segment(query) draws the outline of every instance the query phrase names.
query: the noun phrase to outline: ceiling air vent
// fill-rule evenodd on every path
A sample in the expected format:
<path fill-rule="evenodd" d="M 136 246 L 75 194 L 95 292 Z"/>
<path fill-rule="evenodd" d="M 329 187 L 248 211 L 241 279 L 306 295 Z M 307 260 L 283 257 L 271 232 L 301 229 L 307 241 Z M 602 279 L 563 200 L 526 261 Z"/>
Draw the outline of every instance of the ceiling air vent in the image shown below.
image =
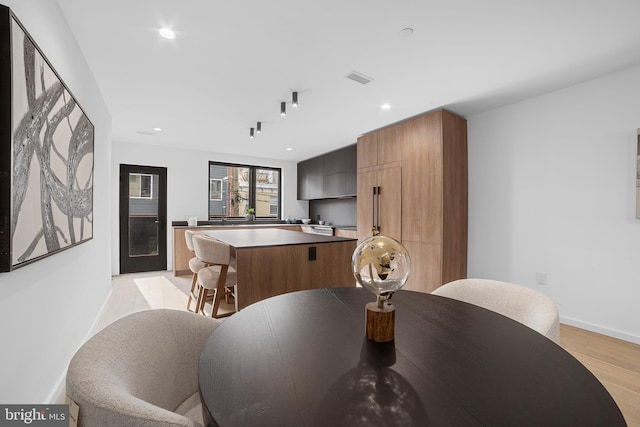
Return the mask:
<path fill-rule="evenodd" d="M 139 131 L 136 133 L 143 135 L 151 136 L 155 136 L 156 134 L 154 132 L 148 131 Z"/>
<path fill-rule="evenodd" d="M 373 81 L 373 79 L 364 75 L 361 73 L 354 71 L 350 72 L 346 77 L 357 82 L 362 84 L 366 84 L 372 81 Z"/>

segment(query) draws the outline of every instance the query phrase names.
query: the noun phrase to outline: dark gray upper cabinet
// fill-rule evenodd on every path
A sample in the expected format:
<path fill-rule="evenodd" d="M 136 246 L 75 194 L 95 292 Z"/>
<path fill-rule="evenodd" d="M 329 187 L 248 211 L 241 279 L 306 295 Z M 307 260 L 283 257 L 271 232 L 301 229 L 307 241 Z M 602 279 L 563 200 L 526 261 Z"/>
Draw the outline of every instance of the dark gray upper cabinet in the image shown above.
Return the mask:
<path fill-rule="evenodd" d="M 322 156 L 324 159 L 324 176 L 332 175 L 338 173 L 344 173 L 346 168 L 345 163 L 344 149 L 334 151 L 326 154 Z"/>
<path fill-rule="evenodd" d="M 357 195 L 357 144 L 353 144 L 343 149 L 344 153 L 345 165 L 345 195 L 352 196 Z"/>
<path fill-rule="evenodd" d="M 309 160 L 308 185 L 308 193 L 309 199 L 319 199 L 324 197 L 323 188 L 323 178 L 324 160 L 322 156 L 316 157 Z"/>
<path fill-rule="evenodd" d="M 302 162 L 297 163 L 297 200 L 309 200 L 309 187 L 308 183 L 309 175 L 309 160 Z"/>
<path fill-rule="evenodd" d="M 328 175 L 324 175 L 323 180 L 323 198 L 336 197 L 345 196 L 345 173 L 343 172 Z"/>
<path fill-rule="evenodd" d="M 297 192 L 299 200 L 308 200 L 355 196 L 357 192 L 357 146 L 354 144 L 347 147 L 298 163 L 298 187 Z"/>

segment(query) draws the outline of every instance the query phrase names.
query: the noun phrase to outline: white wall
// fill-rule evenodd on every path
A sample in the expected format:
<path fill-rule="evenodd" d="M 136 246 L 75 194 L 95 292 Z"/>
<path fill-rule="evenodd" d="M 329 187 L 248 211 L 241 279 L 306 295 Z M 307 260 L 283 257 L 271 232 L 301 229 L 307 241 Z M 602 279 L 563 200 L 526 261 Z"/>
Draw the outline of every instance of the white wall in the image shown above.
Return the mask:
<path fill-rule="evenodd" d="M 245 156 L 234 156 L 219 153 L 171 148 L 142 144 L 136 144 L 117 141 L 113 141 L 112 162 L 111 170 L 112 176 L 112 274 L 119 275 L 119 221 L 118 217 L 119 201 L 119 189 L 118 185 L 120 164 L 127 164 L 163 167 L 167 167 L 167 213 L 168 219 L 167 236 L 167 269 L 172 270 L 172 221 L 185 221 L 185 215 L 194 215 L 200 220 L 208 220 L 208 161 L 217 161 L 282 168 L 282 211 L 284 217 L 303 218 L 308 217 L 308 202 L 296 200 L 297 182 L 297 164 L 293 162 Z"/>
<path fill-rule="evenodd" d="M 523 284 L 548 294 L 558 304 L 562 321 L 596 331 L 640 343 L 640 221 L 635 219 L 635 193 L 637 130 L 640 126 L 640 66 L 516 104 L 468 118 L 469 152 L 469 277 L 486 277 Z M 536 272 L 547 274 L 547 286 L 536 284 Z"/>
<path fill-rule="evenodd" d="M 49 0 L 3 0 L 3 4 L 10 7 L 25 26 L 81 105 L 95 126 L 94 177 L 94 238 L 90 241 L 9 273 L 0 273 L 0 403 L 50 403 L 57 399 L 68 363 L 74 352 L 86 338 L 110 290 L 110 200 L 98 196 L 110 193 L 111 119 L 95 81 L 76 43 L 56 2 Z"/>

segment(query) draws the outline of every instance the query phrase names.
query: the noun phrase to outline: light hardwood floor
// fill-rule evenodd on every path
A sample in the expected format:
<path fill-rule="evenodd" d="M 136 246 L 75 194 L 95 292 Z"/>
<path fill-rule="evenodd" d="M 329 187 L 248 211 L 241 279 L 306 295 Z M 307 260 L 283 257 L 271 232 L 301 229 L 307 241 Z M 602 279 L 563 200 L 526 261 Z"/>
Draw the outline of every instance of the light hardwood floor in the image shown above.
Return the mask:
<path fill-rule="evenodd" d="M 563 324 L 560 329 L 560 345 L 575 357 L 593 373 L 611 394 L 621 410 L 629 427 L 640 427 L 640 345 L 631 343 Z"/>
<path fill-rule="evenodd" d="M 191 284 L 191 276 L 184 276 L 174 277 L 173 272 L 162 271 L 119 275 L 112 278 L 112 291 L 96 324 L 95 333 L 119 318 L 138 311 L 160 308 L 165 308 L 185 310 L 187 305 Z M 223 301 L 221 313 L 229 309 L 233 310 L 232 306 L 226 307 Z M 209 315 L 211 306 L 207 304 L 204 311 Z M 195 310 L 195 301 L 191 301 L 191 311 Z"/>
<path fill-rule="evenodd" d="M 630 427 L 640 427 L 640 345 L 631 343 L 563 324 L 560 329 L 560 344 L 590 370 L 608 390 L 617 403 Z M 143 310 L 159 308 L 185 309 L 191 284 L 190 276 L 174 277 L 172 272 L 151 272 L 113 276 L 113 290 L 97 323 L 96 331 L 127 314 Z M 192 309 L 196 305 L 192 302 Z"/>

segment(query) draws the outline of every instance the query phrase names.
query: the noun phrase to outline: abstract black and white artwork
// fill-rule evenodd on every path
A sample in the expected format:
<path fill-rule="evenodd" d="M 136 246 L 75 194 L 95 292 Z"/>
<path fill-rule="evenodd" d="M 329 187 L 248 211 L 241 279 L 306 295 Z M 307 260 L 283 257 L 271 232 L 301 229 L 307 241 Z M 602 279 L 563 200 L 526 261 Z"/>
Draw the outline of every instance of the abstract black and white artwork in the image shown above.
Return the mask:
<path fill-rule="evenodd" d="M 2 7 L 0 14 L 2 18 L 0 44 L 1 111 L 0 126 L 0 147 L 1 151 L 0 172 L 2 205 L 0 219 L 0 271 L 9 271 L 89 240 L 93 238 L 93 203 L 94 127 L 63 82 L 33 40 L 8 8 Z"/>

